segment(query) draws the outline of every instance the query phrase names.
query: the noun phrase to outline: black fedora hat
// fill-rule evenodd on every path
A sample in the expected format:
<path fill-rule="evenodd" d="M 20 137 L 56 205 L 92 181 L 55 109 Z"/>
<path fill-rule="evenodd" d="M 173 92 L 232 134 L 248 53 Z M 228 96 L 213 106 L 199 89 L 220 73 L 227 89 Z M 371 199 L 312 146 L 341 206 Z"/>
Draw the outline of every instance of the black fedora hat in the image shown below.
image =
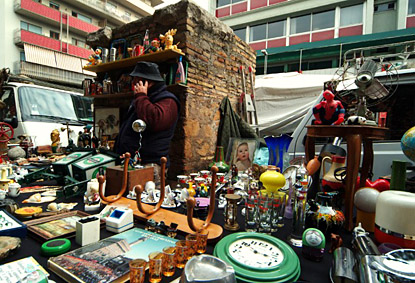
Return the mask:
<path fill-rule="evenodd" d="M 142 61 L 141 61 L 136 64 L 136 65 L 134 69 L 130 74 L 130 76 L 141 77 L 141 78 L 153 81 L 160 82 L 165 80 L 161 77 L 158 67 L 158 65 L 154 63 Z"/>

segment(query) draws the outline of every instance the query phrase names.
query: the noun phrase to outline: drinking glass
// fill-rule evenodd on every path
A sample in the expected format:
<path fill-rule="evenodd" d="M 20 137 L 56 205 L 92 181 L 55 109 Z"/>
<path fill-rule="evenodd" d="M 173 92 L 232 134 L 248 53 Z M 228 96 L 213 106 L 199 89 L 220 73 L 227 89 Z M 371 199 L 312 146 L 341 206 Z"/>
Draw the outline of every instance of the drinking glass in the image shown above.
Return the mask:
<path fill-rule="evenodd" d="M 197 247 L 196 252 L 200 254 L 202 254 L 206 252 L 207 247 L 207 243 L 209 231 L 206 229 L 204 229 L 196 233 L 197 237 Z"/>
<path fill-rule="evenodd" d="M 286 198 L 286 193 L 277 191 L 277 192 L 273 193 L 271 199 L 272 203 L 271 222 L 271 232 L 275 232 L 280 228 L 284 226 L 283 220 L 285 208 Z"/>
<path fill-rule="evenodd" d="M 197 248 L 197 235 L 195 234 L 189 234 L 185 237 L 188 249 L 187 254 L 187 258 L 188 260 L 196 254 Z"/>
<path fill-rule="evenodd" d="M 134 259 L 129 262 L 130 278 L 130 282 L 133 283 L 144 283 L 146 267 L 147 267 L 147 261 L 143 259 Z"/>
<path fill-rule="evenodd" d="M 187 261 L 187 256 L 188 248 L 186 240 L 180 240 L 176 242 L 176 246 L 175 257 L 176 267 L 181 269 L 184 268 L 185 265 Z"/>
<path fill-rule="evenodd" d="M 260 192 L 258 202 L 258 210 L 259 228 L 259 232 L 268 234 L 271 233 L 271 221 L 272 203 L 270 199 L 268 198 L 268 194 L 265 192 Z"/>
<path fill-rule="evenodd" d="M 257 211 L 258 207 L 257 202 L 258 204 L 258 196 L 254 193 L 248 195 L 245 200 L 245 231 L 250 232 L 257 232 L 258 230 L 258 215 Z"/>
<path fill-rule="evenodd" d="M 168 246 L 170 247 L 167 247 L 163 248 L 163 275 L 167 277 L 174 275 L 175 271 L 175 255 L 176 247 Z"/>
<path fill-rule="evenodd" d="M 156 251 L 149 254 L 149 282 L 152 283 L 157 283 L 161 281 L 163 273 L 162 275 L 163 268 L 162 270 L 163 257 L 163 253 Z"/>

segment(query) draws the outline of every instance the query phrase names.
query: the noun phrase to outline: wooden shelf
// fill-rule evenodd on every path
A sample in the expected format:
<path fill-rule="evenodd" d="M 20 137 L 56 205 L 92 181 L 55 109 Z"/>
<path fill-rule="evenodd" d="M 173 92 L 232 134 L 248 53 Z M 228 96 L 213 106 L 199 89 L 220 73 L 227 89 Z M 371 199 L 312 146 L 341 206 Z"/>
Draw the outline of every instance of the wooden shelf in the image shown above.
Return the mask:
<path fill-rule="evenodd" d="M 124 98 L 132 98 L 133 96 L 133 91 L 129 91 L 131 92 L 116 93 L 110 94 L 96 95 L 90 96 L 92 95 L 88 95 L 85 97 L 91 97 L 95 99 L 104 99 L 119 98 L 117 99 Z M 170 85 L 167 85 L 167 90 L 173 93 L 175 93 L 181 90 L 183 90 L 187 88 L 187 85 L 181 84 L 174 84 Z"/>
<path fill-rule="evenodd" d="M 185 54 L 172 49 L 168 49 L 170 50 L 165 50 L 153 53 L 146 54 L 139 56 L 128 58 L 101 64 L 95 65 L 89 65 L 84 67 L 84 69 L 90 71 L 99 73 L 100 72 L 105 72 L 117 69 L 127 68 L 128 67 L 135 66 L 136 63 L 140 61 L 145 61 L 157 63 L 163 62 L 168 60 L 177 58 L 180 56 L 184 56 Z"/>

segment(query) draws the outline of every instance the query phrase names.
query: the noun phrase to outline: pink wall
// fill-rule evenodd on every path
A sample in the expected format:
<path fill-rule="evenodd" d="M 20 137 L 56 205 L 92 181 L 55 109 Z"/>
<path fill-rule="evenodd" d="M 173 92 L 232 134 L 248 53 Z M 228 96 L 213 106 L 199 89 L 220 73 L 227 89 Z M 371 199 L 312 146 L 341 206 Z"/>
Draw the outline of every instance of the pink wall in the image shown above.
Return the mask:
<path fill-rule="evenodd" d="M 305 34 L 303 35 L 295 36 L 291 36 L 289 39 L 289 45 L 293 45 L 302 43 L 311 41 L 310 40 L 310 36 L 309 34 Z"/>
<path fill-rule="evenodd" d="M 339 37 L 349 36 L 358 35 L 362 35 L 363 33 L 363 25 L 357 25 L 359 26 L 354 26 L 350 27 L 342 28 L 339 29 Z"/>
<path fill-rule="evenodd" d="M 252 10 L 258 8 L 267 6 L 267 0 L 250 0 L 250 9 Z"/>
<path fill-rule="evenodd" d="M 266 47 L 266 41 L 261 42 L 253 43 L 249 44 L 254 50 L 258 50 L 265 49 Z"/>
<path fill-rule="evenodd" d="M 69 50 L 68 54 L 84 58 L 88 58 L 91 53 L 92 52 L 88 49 L 83 48 L 69 44 Z"/>
<path fill-rule="evenodd" d="M 411 17 L 407 17 L 406 24 L 406 28 L 408 28 L 415 27 L 415 16 Z"/>
<path fill-rule="evenodd" d="M 284 38 L 280 38 L 282 39 L 268 40 L 268 48 L 277 47 L 281 47 L 286 46 L 286 39 Z"/>
<path fill-rule="evenodd" d="M 247 2 L 242 2 L 244 3 L 239 3 L 231 6 L 232 8 L 232 14 L 235 14 L 247 11 Z"/>
<path fill-rule="evenodd" d="M 320 41 L 324 40 L 333 39 L 334 37 L 334 30 L 328 30 L 330 31 L 314 32 L 312 33 L 312 37 L 311 41 Z"/>
<path fill-rule="evenodd" d="M 25 30 L 21 30 L 21 38 L 22 42 L 28 43 L 39 46 L 58 51 L 60 50 L 60 41 L 47 37 L 34 33 Z"/>
<path fill-rule="evenodd" d="M 31 0 L 21 0 L 21 8 L 30 11 L 34 13 L 54 20 L 59 22 L 60 18 L 60 12 L 57 10 L 46 6 Z"/>
<path fill-rule="evenodd" d="M 31 12 L 53 20 L 60 23 L 60 11 L 41 4 L 31 0 L 21 0 L 21 8 Z M 99 29 L 99 27 L 83 21 L 69 15 L 69 26 L 88 33 L 93 32 Z M 62 21 L 63 24 L 67 24 L 67 18 L 65 14 L 63 14 Z"/>
<path fill-rule="evenodd" d="M 221 8 L 216 10 L 216 17 L 218 18 L 228 16 L 230 15 L 230 7 L 228 6 L 229 7 Z"/>

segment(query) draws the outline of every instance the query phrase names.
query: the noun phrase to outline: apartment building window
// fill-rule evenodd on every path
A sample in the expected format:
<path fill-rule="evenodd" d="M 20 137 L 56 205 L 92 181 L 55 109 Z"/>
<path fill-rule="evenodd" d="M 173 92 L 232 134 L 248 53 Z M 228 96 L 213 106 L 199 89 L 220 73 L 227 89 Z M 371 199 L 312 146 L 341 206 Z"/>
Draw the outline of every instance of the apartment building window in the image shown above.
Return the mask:
<path fill-rule="evenodd" d="M 81 39 L 73 38 L 72 39 L 72 45 L 73 45 L 83 48 L 87 48 L 87 46 L 85 42 L 86 41 L 79 40 Z"/>
<path fill-rule="evenodd" d="M 39 34 L 41 35 L 42 33 L 42 27 L 30 24 L 26 22 L 22 21 L 21 22 L 21 29 L 29 31 L 34 33 Z"/>
<path fill-rule="evenodd" d="M 108 11 L 115 12 L 117 11 L 117 5 L 111 2 L 107 2 L 106 4 L 106 8 Z"/>
<path fill-rule="evenodd" d="M 272 38 L 285 36 L 286 24 L 286 20 L 282 20 L 284 21 L 280 21 L 268 23 L 268 34 L 267 38 Z"/>
<path fill-rule="evenodd" d="M 360 5 L 351 6 L 343 8 L 341 8 L 340 15 L 340 26 L 342 27 L 357 24 L 361 24 L 363 21 L 363 4 L 358 4 Z"/>
<path fill-rule="evenodd" d="M 54 8 L 52 9 L 60 10 L 60 5 L 57 3 L 55 3 L 51 1 L 49 3 L 49 7 Z"/>
<path fill-rule="evenodd" d="M 415 14 L 415 0 L 409 0 L 408 3 L 408 14 Z"/>
<path fill-rule="evenodd" d="M 240 2 L 247 1 L 245 0 L 217 0 L 217 6 L 216 6 L 217 8 L 228 5 L 233 4 Z"/>
<path fill-rule="evenodd" d="M 58 40 L 60 39 L 60 33 L 52 31 L 50 31 L 50 38 L 52 38 Z"/>
<path fill-rule="evenodd" d="M 299 33 L 308 32 L 310 31 L 311 23 L 311 15 L 306 15 L 298 17 L 292 18 L 291 17 L 290 28 L 290 34 L 295 34 Z"/>
<path fill-rule="evenodd" d="M 127 11 L 126 10 L 123 16 L 122 16 L 125 20 L 129 21 L 131 18 L 131 13 Z"/>
<path fill-rule="evenodd" d="M 89 17 L 79 13 L 72 11 L 72 16 L 77 18 L 83 21 L 90 23 L 92 23 L 92 18 Z"/>
<path fill-rule="evenodd" d="M 386 3 L 378 4 L 374 5 L 374 12 L 382 12 L 386 11 L 395 10 L 395 2 L 388 2 L 390 3 Z"/>
<path fill-rule="evenodd" d="M 266 39 L 266 30 L 267 24 L 262 24 L 260 25 L 251 26 L 250 28 L 250 42 Z"/>
<path fill-rule="evenodd" d="M 244 41 L 246 41 L 246 27 L 244 28 L 234 30 L 235 35 L 239 36 L 238 37 Z"/>
<path fill-rule="evenodd" d="M 21 51 L 20 54 L 20 61 L 21 61 L 25 62 L 26 60 L 25 56 L 25 52 L 23 51 Z"/>
<path fill-rule="evenodd" d="M 327 11 L 313 14 L 312 17 L 312 30 L 314 31 L 324 29 L 332 28 L 334 27 L 335 17 L 335 11 L 333 10 L 329 10 L 331 11 Z"/>

